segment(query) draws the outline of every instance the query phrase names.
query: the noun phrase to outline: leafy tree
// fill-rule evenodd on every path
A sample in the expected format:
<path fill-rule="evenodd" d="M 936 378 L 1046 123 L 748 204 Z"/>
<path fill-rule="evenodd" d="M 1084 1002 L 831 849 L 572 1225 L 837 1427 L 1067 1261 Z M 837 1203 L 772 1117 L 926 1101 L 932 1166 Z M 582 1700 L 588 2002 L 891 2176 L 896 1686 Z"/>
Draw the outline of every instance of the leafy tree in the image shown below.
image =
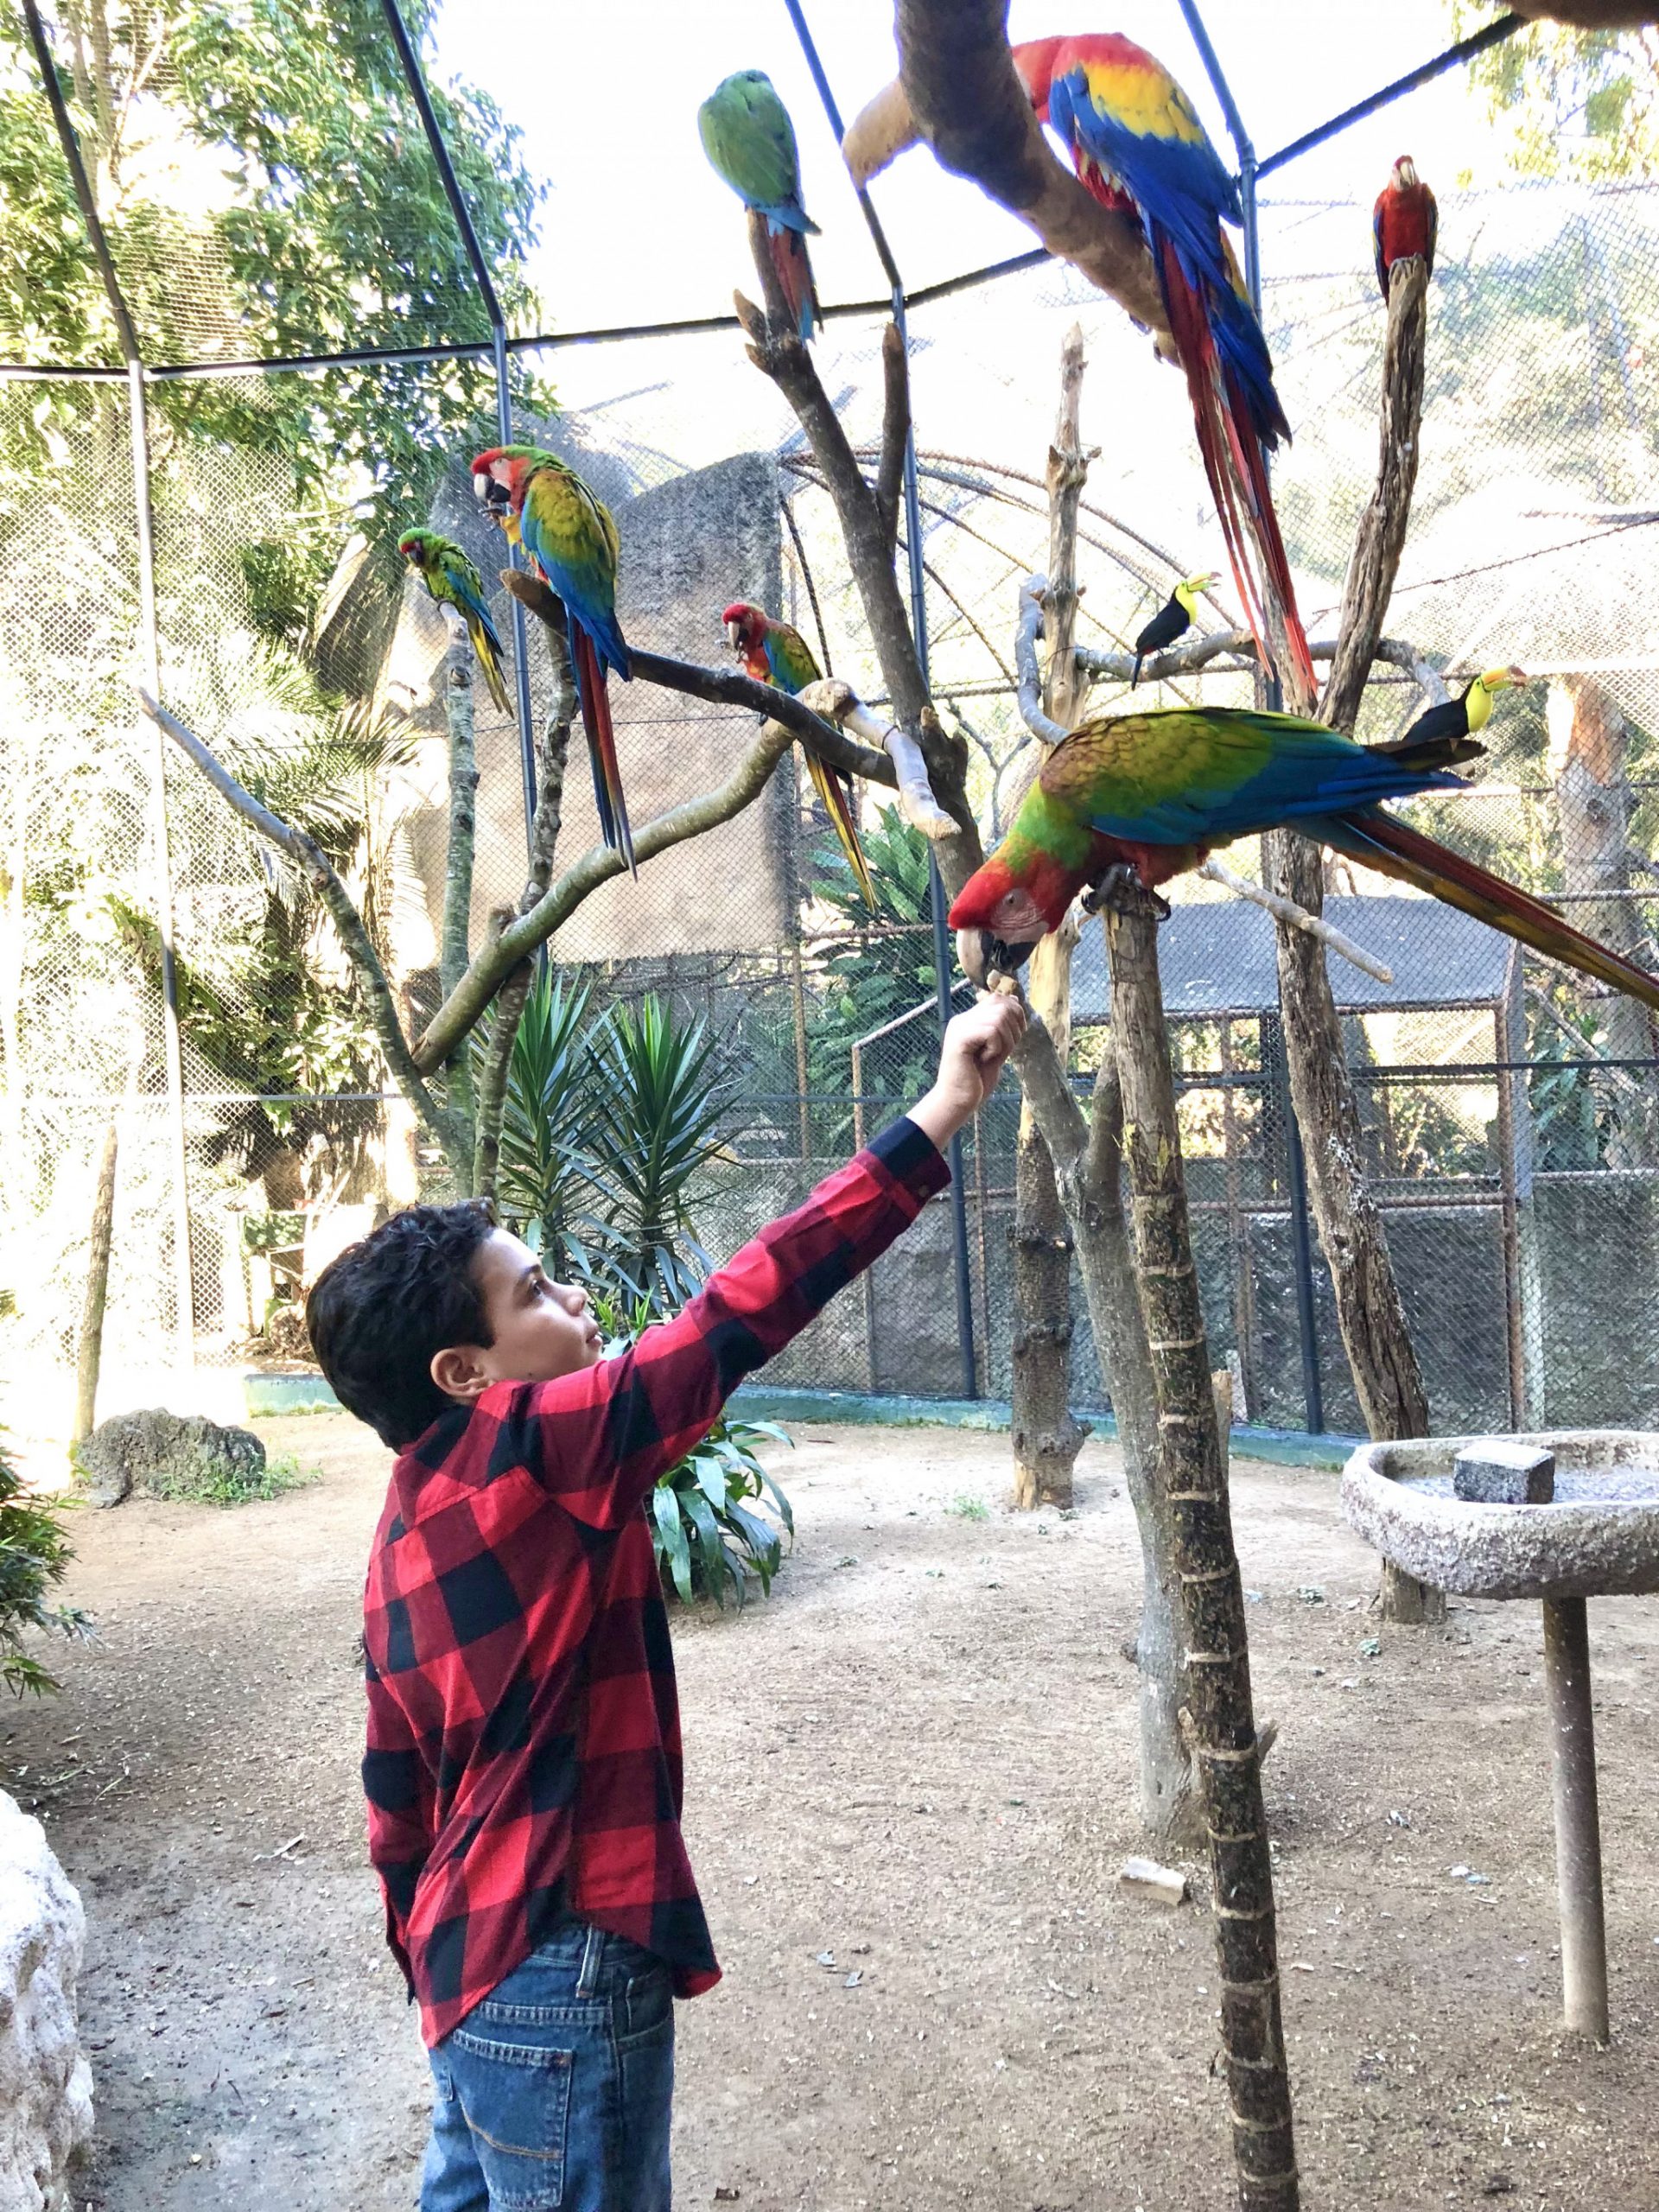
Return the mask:
<path fill-rule="evenodd" d="M 375 0 L 64 0 L 60 73 L 143 349 L 156 360 L 288 355 L 487 337 L 489 327 L 459 235 Z M 446 451 L 493 417 L 493 372 L 487 361 L 343 367 L 319 374 L 166 382 L 152 391 L 158 506 L 170 467 L 191 441 L 267 457 L 290 474 L 295 523 L 238 549 L 255 619 L 274 634 L 296 636 L 334 562 L 343 529 L 359 524 L 385 575 L 392 575 L 400 529 L 423 518 Z M 0 345 L 5 356 L 84 365 L 119 362 L 116 334 L 22 24 L 14 17 L 0 27 Z M 432 98 L 507 312 L 522 317 L 532 305 L 522 272 L 539 197 L 499 111 L 474 88 L 433 85 Z M 43 474 L 79 456 L 95 468 L 121 467 L 121 403 L 95 386 L 46 386 L 29 416 L 14 420 L 0 462 Z M 408 10 L 414 36 L 424 37 L 433 10 L 418 3 Z"/>
<path fill-rule="evenodd" d="M 1659 175 L 1659 35 L 1653 27 L 1620 31 L 1591 30 L 1540 22 L 1489 48 L 1470 65 L 1472 81 L 1485 90 L 1491 115 L 1505 130 L 1510 166 L 1530 175 L 1650 180 Z M 1452 0 L 1450 11 L 1455 36 L 1467 35 L 1490 18 L 1490 11 L 1466 0 Z"/>

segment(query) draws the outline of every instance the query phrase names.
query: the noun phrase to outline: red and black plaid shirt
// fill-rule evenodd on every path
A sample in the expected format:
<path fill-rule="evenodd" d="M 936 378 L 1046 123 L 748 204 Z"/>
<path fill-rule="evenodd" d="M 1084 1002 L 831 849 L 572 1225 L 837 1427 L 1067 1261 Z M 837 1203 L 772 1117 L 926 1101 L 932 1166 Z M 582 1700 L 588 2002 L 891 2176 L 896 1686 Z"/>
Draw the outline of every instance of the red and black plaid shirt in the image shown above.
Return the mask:
<path fill-rule="evenodd" d="M 671 1648 L 645 1505 L 659 1475 L 702 1439 L 739 1380 L 778 1351 L 905 1229 L 949 1175 L 940 1154 L 915 1125 L 903 1119 L 730 1260 L 677 1319 L 650 1329 L 623 1355 L 550 1382 L 493 1384 L 474 1405 L 442 1415 L 397 1462 L 369 1565 L 365 1604 L 370 1853 L 385 1890 L 389 1940 L 421 2005 L 424 2038 L 435 2044 L 529 1955 L 563 1911 L 644 1946 L 671 1964 L 680 1995 L 698 1994 L 720 1977 L 680 1830 L 683 1759 Z"/>

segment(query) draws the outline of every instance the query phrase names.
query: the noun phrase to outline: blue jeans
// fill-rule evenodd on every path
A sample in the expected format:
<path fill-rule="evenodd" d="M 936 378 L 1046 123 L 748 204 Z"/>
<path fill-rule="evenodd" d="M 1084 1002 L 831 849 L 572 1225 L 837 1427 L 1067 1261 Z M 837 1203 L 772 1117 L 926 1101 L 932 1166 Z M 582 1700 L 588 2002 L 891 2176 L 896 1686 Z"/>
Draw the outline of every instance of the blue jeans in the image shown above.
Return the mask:
<path fill-rule="evenodd" d="M 674 2031 L 671 1974 L 664 1963 L 626 1940 L 569 1923 L 529 1957 L 429 2054 L 435 2082 L 433 2123 L 423 2171 L 420 2212 L 670 2212 L 670 2142 Z"/>

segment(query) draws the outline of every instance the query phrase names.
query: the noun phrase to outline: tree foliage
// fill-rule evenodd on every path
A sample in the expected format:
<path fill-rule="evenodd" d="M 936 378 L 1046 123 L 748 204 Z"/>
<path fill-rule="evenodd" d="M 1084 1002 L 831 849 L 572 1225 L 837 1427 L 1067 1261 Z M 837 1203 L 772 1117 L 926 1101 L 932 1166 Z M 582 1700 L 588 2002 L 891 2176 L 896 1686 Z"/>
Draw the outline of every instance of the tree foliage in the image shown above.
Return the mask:
<path fill-rule="evenodd" d="M 1489 48 L 1470 65 L 1471 79 L 1487 95 L 1490 115 L 1503 132 L 1509 166 L 1528 175 L 1649 181 L 1659 176 L 1659 29 L 1650 27 L 1621 31 L 1590 30 L 1539 22 Z M 1450 11 L 1454 35 L 1466 36 L 1490 19 L 1490 10 L 1468 0 L 1452 0 Z"/>

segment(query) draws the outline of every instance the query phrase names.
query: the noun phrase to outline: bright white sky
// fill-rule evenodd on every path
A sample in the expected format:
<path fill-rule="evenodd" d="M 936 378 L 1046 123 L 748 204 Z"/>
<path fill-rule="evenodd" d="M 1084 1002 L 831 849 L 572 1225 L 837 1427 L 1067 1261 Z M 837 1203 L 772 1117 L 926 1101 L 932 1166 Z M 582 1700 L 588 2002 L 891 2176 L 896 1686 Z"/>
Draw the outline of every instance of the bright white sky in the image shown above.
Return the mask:
<path fill-rule="evenodd" d="M 550 185 L 532 271 L 551 328 L 567 330 L 727 313 L 734 284 L 753 282 L 735 200 L 705 164 L 695 124 L 697 103 L 729 71 L 764 67 L 789 105 L 800 140 L 806 205 L 825 233 L 812 250 L 824 300 L 868 299 L 884 288 L 855 201 L 780 0 L 452 0 L 437 18 L 437 74 L 463 74 L 488 91 L 522 133 L 528 167 Z M 1452 36 L 1444 0 L 1209 0 L 1205 21 L 1259 153 L 1264 156 L 1443 49 Z M 1465 170 L 1486 181 L 1496 168 L 1482 101 L 1457 70 L 1274 175 L 1263 193 L 1276 198 L 1373 198 L 1396 154 L 1409 149 L 1430 181 L 1449 188 Z M 1030 247 L 1026 229 L 916 149 L 875 183 L 874 195 L 907 283 L 913 288 Z M 896 72 L 890 0 L 806 0 L 826 71 L 846 120 Z M 1097 23 L 1138 38 L 1185 84 L 1230 168 L 1231 146 L 1175 0 L 1123 0 Z M 1017 40 L 1074 26 L 1062 8 L 1012 0 L 1010 35 Z"/>

